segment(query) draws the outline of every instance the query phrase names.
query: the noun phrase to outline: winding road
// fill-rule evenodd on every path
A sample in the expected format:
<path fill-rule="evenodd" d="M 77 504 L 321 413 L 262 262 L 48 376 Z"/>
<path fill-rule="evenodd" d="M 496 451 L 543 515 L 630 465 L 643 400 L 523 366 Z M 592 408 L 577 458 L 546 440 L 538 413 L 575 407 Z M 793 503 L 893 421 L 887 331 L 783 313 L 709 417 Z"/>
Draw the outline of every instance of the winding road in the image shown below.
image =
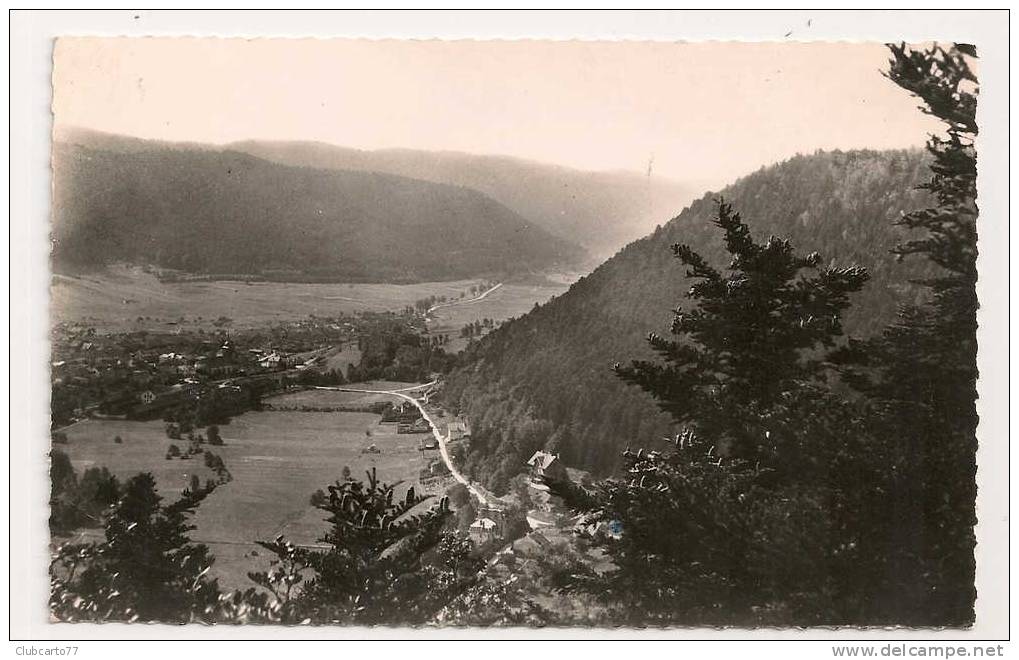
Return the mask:
<path fill-rule="evenodd" d="M 343 387 L 335 387 L 319 386 L 314 389 L 359 393 L 386 394 L 401 398 L 413 403 L 419 410 L 423 418 L 427 421 L 438 444 L 441 457 L 454 480 L 464 485 L 472 495 L 478 499 L 480 503 L 486 506 L 490 506 L 490 498 L 462 474 L 455 466 L 448 452 L 447 439 L 441 432 L 429 414 L 420 401 L 407 393 L 428 388 L 435 384 L 434 380 L 428 383 L 392 390 L 378 390 Z M 439 309 L 444 308 L 475 303 L 483 300 L 504 285 L 500 282 L 494 285 L 472 299 L 466 300 L 457 300 L 439 303 L 428 308 L 426 316 Z"/>
<path fill-rule="evenodd" d="M 378 390 L 338 387 L 319 386 L 314 389 L 359 393 L 386 394 L 402 398 L 414 404 L 419 410 L 422 416 L 428 423 L 438 443 L 440 454 L 454 480 L 462 484 L 486 507 L 490 504 L 487 496 L 478 488 L 471 483 L 455 466 L 448 452 L 447 439 L 439 430 L 437 426 L 420 401 L 416 398 L 406 393 L 427 388 L 435 384 L 434 380 L 430 382 L 410 387 L 391 390 Z"/>
<path fill-rule="evenodd" d="M 439 303 L 427 309 L 426 315 L 431 313 L 439 309 L 449 307 L 469 304 L 478 302 L 484 299 L 490 294 L 502 287 L 503 283 L 499 282 L 479 295 L 474 298 L 466 300 L 457 300 Z"/>

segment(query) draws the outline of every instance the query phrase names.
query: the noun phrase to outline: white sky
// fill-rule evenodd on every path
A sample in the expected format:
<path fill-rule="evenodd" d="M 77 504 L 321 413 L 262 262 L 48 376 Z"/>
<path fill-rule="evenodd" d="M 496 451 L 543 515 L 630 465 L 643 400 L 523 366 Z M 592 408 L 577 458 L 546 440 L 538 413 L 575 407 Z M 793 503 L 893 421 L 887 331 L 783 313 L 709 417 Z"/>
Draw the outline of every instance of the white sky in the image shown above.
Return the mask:
<path fill-rule="evenodd" d="M 765 164 L 817 149 L 891 148 L 921 145 L 937 124 L 916 110 L 917 101 L 879 74 L 889 58 L 883 45 L 842 43 L 782 44 L 609 42 L 482 42 L 172 38 L 60 38 L 54 55 L 54 110 L 56 123 L 154 139 L 221 143 L 244 139 L 313 140 L 363 149 L 395 147 L 511 155 L 592 170 L 622 169 L 644 171 L 653 155 L 655 174 L 708 187 L 718 187 Z"/>

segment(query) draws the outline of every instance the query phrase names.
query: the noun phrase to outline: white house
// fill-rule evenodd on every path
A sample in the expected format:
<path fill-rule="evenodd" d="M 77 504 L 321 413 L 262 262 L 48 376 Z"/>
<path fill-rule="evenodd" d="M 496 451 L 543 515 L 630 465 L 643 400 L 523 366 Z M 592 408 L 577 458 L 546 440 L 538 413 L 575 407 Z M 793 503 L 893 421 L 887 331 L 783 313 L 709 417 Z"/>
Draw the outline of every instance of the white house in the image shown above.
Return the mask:
<path fill-rule="evenodd" d="M 469 536 L 478 543 L 484 543 L 497 537 L 498 533 L 498 526 L 496 522 L 491 519 L 486 517 L 482 517 L 474 521 L 469 528 Z"/>
<path fill-rule="evenodd" d="M 263 356 L 259 360 L 259 364 L 262 368 L 271 369 L 276 369 L 281 365 L 282 359 L 278 352 L 273 352 Z"/>
<path fill-rule="evenodd" d="M 545 479 L 558 480 L 568 480 L 568 474 L 558 455 L 539 450 L 526 462 L 530 469 L 530 478 L 532 486 L 539 489 L 546 490 Z"/>

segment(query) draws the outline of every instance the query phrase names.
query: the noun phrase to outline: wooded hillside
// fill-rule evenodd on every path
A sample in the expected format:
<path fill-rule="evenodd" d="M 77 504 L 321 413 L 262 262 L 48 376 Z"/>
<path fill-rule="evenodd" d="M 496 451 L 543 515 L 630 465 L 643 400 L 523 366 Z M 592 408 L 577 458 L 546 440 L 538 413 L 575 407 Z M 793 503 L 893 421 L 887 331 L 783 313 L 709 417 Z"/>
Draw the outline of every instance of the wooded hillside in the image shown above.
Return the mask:
<path fill-rule="evenodd" d="M 583 249 L 549 233 L 503 205 L 474 190 L 372 172 L 337 171 L 285 166 L 240 153 L 131 140 L 112 143 L 127 148 L 115 151 L 59 142 L 54 146 L 54 265 L 57 272 L 88 269 L 119 261 L 148 264 L 195 273 L 259 275 L 272 279 L 315 281 L 429 281 L 524 272 L 574 264 L 585 257 Z"/>
<path fill-rule="evenodd" d="M 617 467 L 620 453 L 626 446 L 651 446 L 672 428 L 647 395 L 618 381 L 611 373 L 611 364 L 650 356 L 645 340 L 649 331 L 668 332 L 673 306 L 680 303 L 690 284 L 669 246 L 686 242 L 717 267 L 726 267 L 721 235 L 711 223 L 718 194 L 708 193 L 648 237 L 632 243 L 560 297 L 501 327 L 474 346 L 464 366 L 449 376 L 445 392 L 450 404 L 469 414 L 475 434 L 467 470 L 500 491 L 533 451 L 544 446 L 560 452 L 567 464 L 606 475 Z M 719 193 L 740 211 L 759 239 L 774 234 L 790 239 L 805 252 L 817 250 L 825 261 L 866 266 L 872 280 L 855 299 L 844 326 L 848 335 L 871 336 L 892 320 L 899 304 L 916 301 L 921 291 L 908 280 L 925 274 L 923 264 L 899 263 L 889 251 L 903 237 L 893 219 L 928 202 L 925 193 L 914 188 L 928 176 L 926 156 L 919 151 L 854 151 L 798 156 L 745 177 Z"/>

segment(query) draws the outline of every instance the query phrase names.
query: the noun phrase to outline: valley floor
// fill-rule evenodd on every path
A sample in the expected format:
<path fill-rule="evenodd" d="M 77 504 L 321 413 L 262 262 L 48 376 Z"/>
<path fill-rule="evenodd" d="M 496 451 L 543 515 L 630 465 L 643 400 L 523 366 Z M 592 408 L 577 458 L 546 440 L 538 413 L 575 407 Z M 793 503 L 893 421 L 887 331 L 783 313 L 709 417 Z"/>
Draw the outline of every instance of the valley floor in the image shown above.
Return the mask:
<path fill-rule="evenodd" d="M 463 325 L 486 317 L 496 322 L 527 313 L 532 307 L 566 291 L 576 276 L 557 275 L 520 283 L 509 282 L 469 305 L 462 305 L 459 296 L 480 283 L 478 279 L 410 284 L 207 281 L 164 282 L 136 267 L 116 266 L 103 272 L 79 276 L 54 275 L 51 284 L 51 323 L 84 322 L 102 332 L 155 331 L 248 328 L 305 318 L 310 315 L 331 316 L 361 312 L 398 311 L 430 296 L 445 297 L 452 303 L 431 310 L 429 328 L 432 334 L 450 333 L 453 353 L 467 343 L 458 336 Z"/>
<path fill-rule="evenodd" d="M 264 398 L 265 410 L 240 413 L 220 429 L 225 445 L 205 448 L 222 458 L 233 479 L 216 489 L 196 512 L 191 540 L 208 545 L 216 560 L 212 572 L 225 590 L 252 587 L 248 572 L 268 569 L 269 553 L 256 544 L 283 535 L 298 545 L 315 546 L 325 529 L 324 514 L 309 502 L 313 493 L 339 480 L 346 466 L 355 480 L 374 468 L 383 482 L 398 483 L 398 498 L 412 485 L 419 492 L 437 496 L 457 481 L 468 487 L 477 505 L 502 506 L 493 495 L 458 472 L 447 447 L 449 417 L 441 410 L 418 400 L 425 384 L 375 381 L 332 388 L 293 389 Z M 145 331 L 154 334 L 222 333 L 299 320 L 312 315 L 323 317 L 362 311 L 399 311 L 431 297 L 442 298 L 425 313 L 428 335 L 448 335 L 444 350 L 455 353 L 469 342 L 459 331 L 466 325 L 489 318 L 485 332 L 567 290 L 572 277 L 536 278 L 527 282 L 458 281 L 404 285 L 370 284 L 314 284 L 222 281 L 163 282 L 142 269 L 123 266 L 85 277 L 52 277 L 52 322 L 77 322 L 104 334 Z M 200 455 L 167 458 L 171 441 L 163 421 L 85 418 L 61 429 L 67 443 L 59 445 L 79 475 L 91 467 L 106 467 L 123 482 L 139 472 L 151 472 L 165 501 L 175 500 L 196 475 L 202 482 L 215 477 Z M 366 411 L 379 402 L 409 402 L 418 407 L 430 425 L 430 435 L 399 433 L 395 425 L 381 423 L 381 415 Z M 359 341 L 346 341 L 325 352 L 317 369 L 344 369 L 361 361 Z M 76 540 L 99 539 L 102 530 L 90 527 L 76 531 Z M 443 476 L 425 479 L 438 461 L 448 467 Z M 435 438 L 433 449 L 422 449 L 426 438 Z M 432 506 L 431 498 L 420 506 Z"/>
<path fill-rule="evenodd" d="M 394 424 L 380 424 L 380 415 L 357 412 L 304 412 L 289 410 L 246 412 L 220 428 L 225 446 L 205 448 L 222 458 L 234 479 L 220 487 L 197 509 L 191 539 L 209 546 L 216 559 L 212 572 L 226 589 L 251 587 L 247 572 L 267 569 L 268 556 L 255 542 L 270 541 L 281 533 L 296 544 L 313 545 L 327 528 L 323 513 L 309 504 L 310 495 L 340 479 L 344 466 L 349 467 L 353 477 L 361 479 L 374 467 L 381 481 L 400 484 L 395 495 L 402 496 L 408 487 L 418 484 L 419 473 L 437 453 L 418 450 L 420 435 L 398 433 Z M 165 459 L 167 448 L 173 441 L 166 436 L 164 422 L 88 419 L 64 429 L 69 443 L 60 446 L 79 473 L 92 466 L 105 466 L 123 481 L 140 472 L 152 472 L 164 499 L 173 500 L 183 491 L 193 473 L 204 480 L 215 476 L 204 465 L 201 457 Z M 393 397 L 320 391 L 336 404 L 359 405 L 367 399 L 379 400 Z M 308 391 L 268 398 L 267 403 L 281 406 Z M 364 383 L 364 388 L 408 387 L 410 383 Z M 98 530 L 79 530 L 78 537 L 86 538 L 102 533 Z M 122 437 L 123 443 L 114 443 L 114 436 Z M 379 453 L 366 451 L 373 444 Z"/>

